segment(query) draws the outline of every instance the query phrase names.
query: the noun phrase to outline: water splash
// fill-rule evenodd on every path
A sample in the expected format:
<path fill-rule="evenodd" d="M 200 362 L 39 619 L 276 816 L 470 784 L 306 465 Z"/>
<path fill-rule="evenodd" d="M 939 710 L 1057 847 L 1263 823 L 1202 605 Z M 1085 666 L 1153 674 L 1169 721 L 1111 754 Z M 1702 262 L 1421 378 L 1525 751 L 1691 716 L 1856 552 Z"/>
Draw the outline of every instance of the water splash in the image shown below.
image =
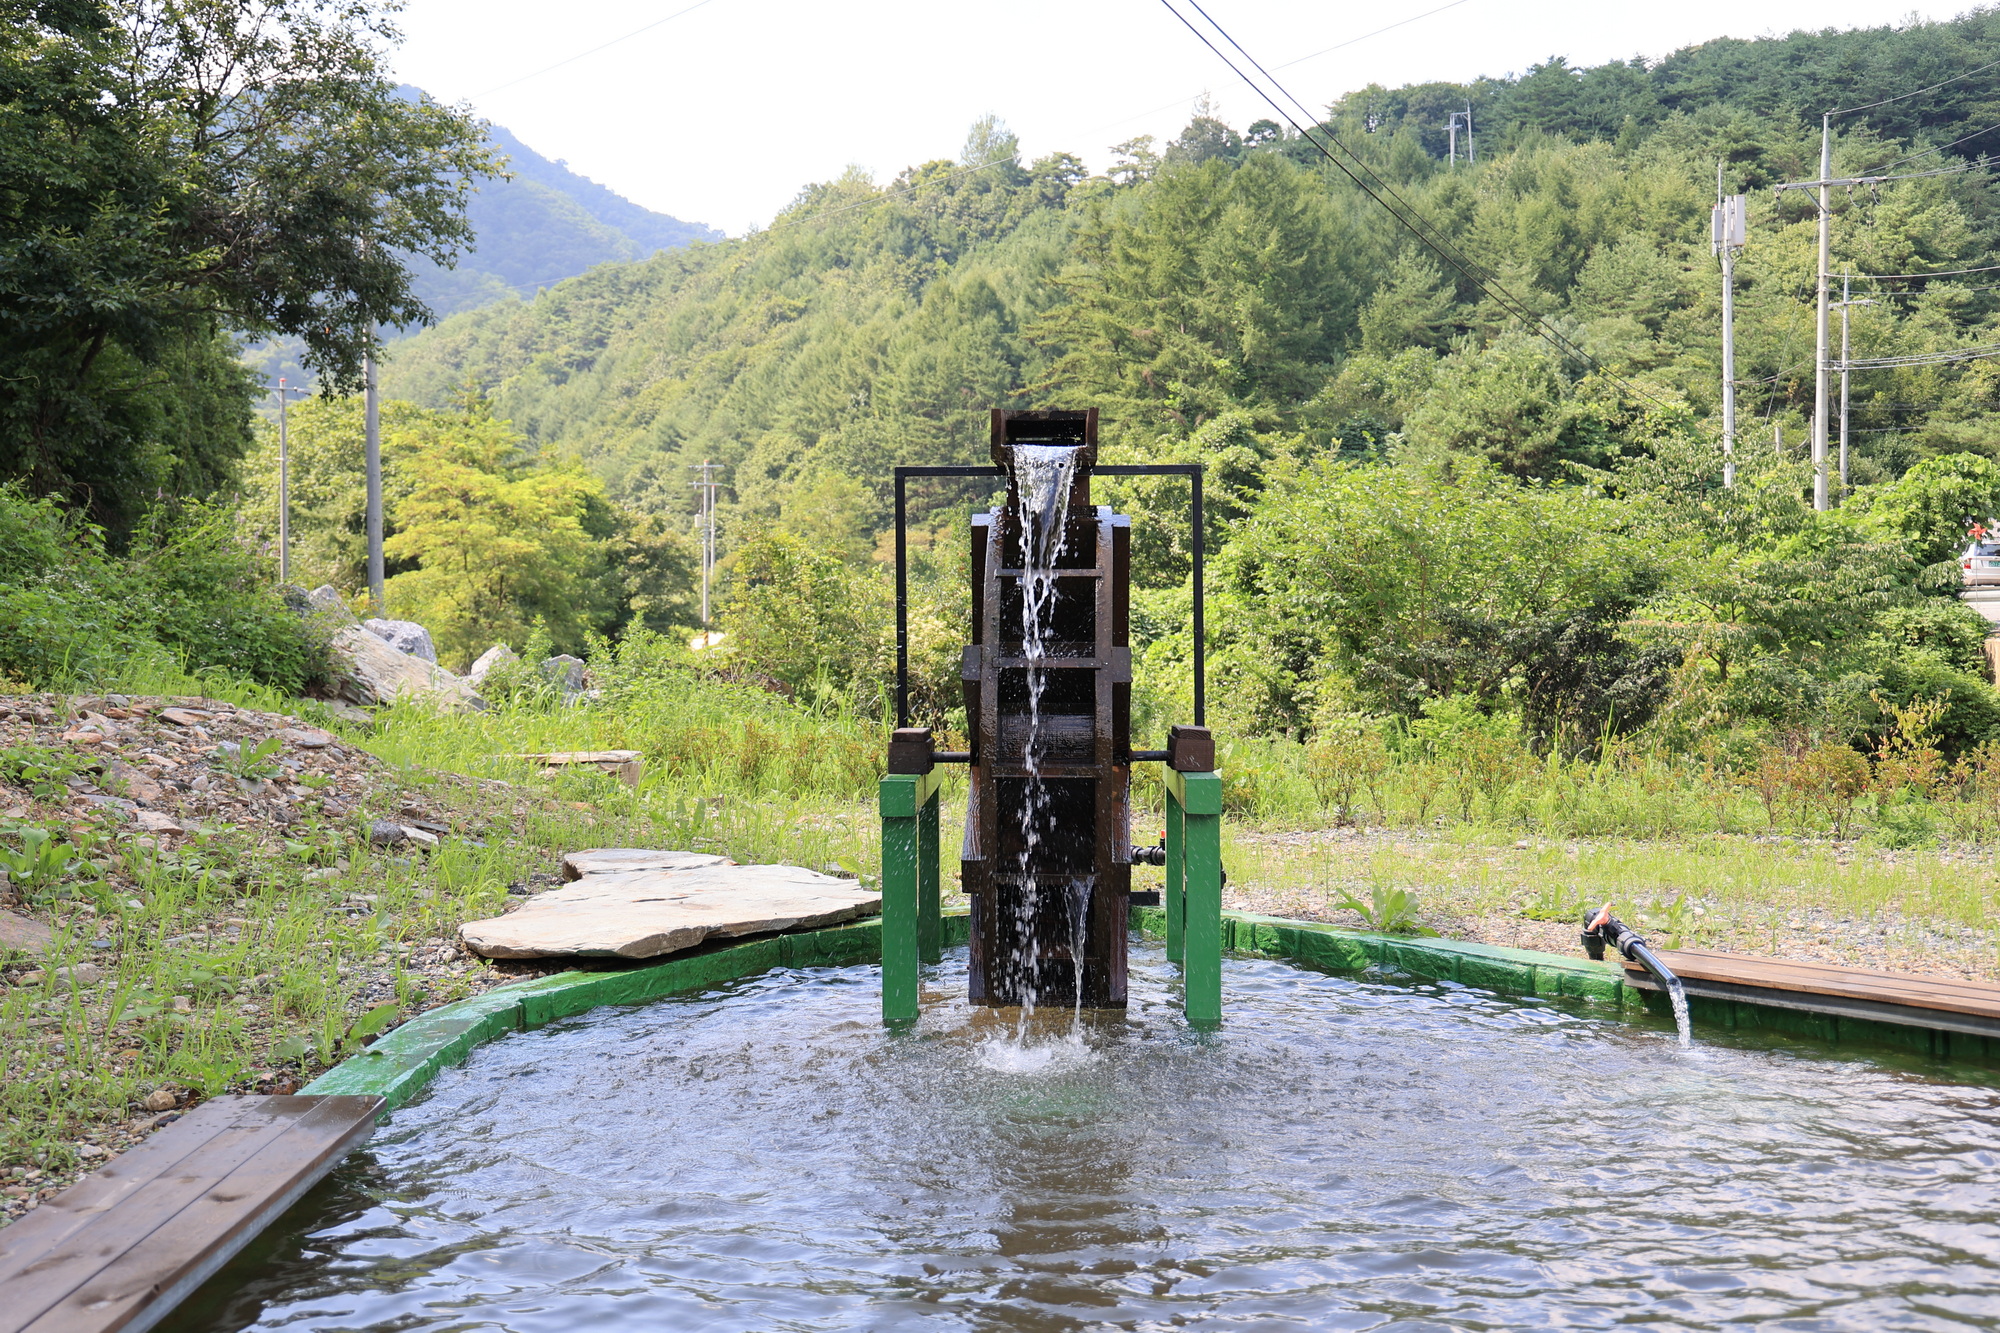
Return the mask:
<path fill-rule="evenodd" d="M 1018 1033 L 990 1036 L 977 1043 L 975 1061 L 981 1068 L 1005 1074 L 1030 1075 L 1071 1069 L 1097 1061 L 1101 1055 L 1085 1041 L 1080 1029 L 1031 1045 Z"/>

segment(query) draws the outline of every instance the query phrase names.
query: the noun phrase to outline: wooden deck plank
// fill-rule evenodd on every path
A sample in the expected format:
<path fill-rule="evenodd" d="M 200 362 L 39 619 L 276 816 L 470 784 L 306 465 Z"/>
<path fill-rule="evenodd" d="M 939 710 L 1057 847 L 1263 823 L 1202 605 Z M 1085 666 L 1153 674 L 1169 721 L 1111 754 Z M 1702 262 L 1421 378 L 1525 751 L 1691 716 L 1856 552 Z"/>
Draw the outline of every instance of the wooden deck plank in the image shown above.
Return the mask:
<path fill-rule="evenodd" d="M 0 1286 L 21 1277 L 29 1265 L 98 1216 L 170 1170 L 214 1137 L 235 1125 L 244 1112 L 243 1099 L 219 1099 L 204 1103 L 175 1122 L 168 1131 L 159 1132 L 0 1231 Z M 8 1328 L 6 1311 L 0 1308 L 0 1329 Z"/>
<path fill-rule="evenodd" d="M 114 1188 L 90 1178 L 0 1233 L 0 1245 L 52 1207 L 52 1218 L 0 1252 L 0 1279 L 10 1299 L 0 1307 L 0 1333 L 134 1333 L 149 1326 L 237 1251 L 370 1133 L 382 1099 L 370 1096 L 228 1097 L 214 1114 L 169 1125 L 146 1147 L 158 1146 L 153 1160 L 129 1169 L 130 1187 Z"/>
<path fill-rule="evenodd" d="M 1980 982 L 1894 973 L 1835 964 L 1762 958 L 1703 950 L 1656 950 L 1664 965 L 1686 980 L 1702 980 L 1790 992 L 1846 997 L 1890 1004 L 2000 1019 L 2000 986 Z M 1641 965 L 1628 961 L 1624 965 L 1629 972 L 1644 974 Z"/>
<path fill-rule="evenodd" d="M 75 1187 L 8 1227 L 1 1237 L 33 1223 L 43 1212 L 53 1210 L 51 1222 L 62 1234 L 51 1244 L 35 1245 L 33 1254 L 24 1252 L 19 1266 L 0 1271 L 0 1280 L 11 1299 L 0 1305 L 0 1333 L 18 1333 L 139 1239 L 170 1220 L 219 1177 L 285 1131 L 285 1121 L 240 1111 L 221 1123 L 190 1124 L 183 1134 L 181 1121 L 161 1131 L 160 1138 L 173 1135 L 189 1148 L 170 1166 L 122 1195 L 107 1207 L 86 1211 L 69 1204 Z"/>

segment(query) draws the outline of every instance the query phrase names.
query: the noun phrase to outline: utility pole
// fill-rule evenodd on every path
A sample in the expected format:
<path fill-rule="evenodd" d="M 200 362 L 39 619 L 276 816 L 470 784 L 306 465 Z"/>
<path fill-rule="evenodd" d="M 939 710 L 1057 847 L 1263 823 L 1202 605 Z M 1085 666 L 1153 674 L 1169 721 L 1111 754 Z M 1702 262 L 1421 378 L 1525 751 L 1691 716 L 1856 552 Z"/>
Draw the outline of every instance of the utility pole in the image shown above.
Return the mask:
<path fill-rule="evenodd" d="M 1722 283 L 1722 378 L 1724 486 L 1731 489 L 1735 486 L 1736 400 L 1736 382 L 1733 328 L 1734 256 L 1747 240 L 1747 198 L 1743 195 L 1726 196 L 1722 193 L 1724 164 L 1718 161 L 1717 184 L 1717 204 L 1712 215 L 1712 244 L 1721 261 Z"/>
<path fill-rule="evenodd" d="M 1459 119 L 1457 111 L 1448 114 L 1447 132 L 1448 136 L 1448 166 L 1456 167 L 1457 132 Z"/>
<path fill-rule="evenodd" d="M 1830 285 L 1830 190 L 1835 185 L 1875 184 L 1902 177 L 1859 177 L 1836 180 L 1832 178 L 1831 112 L 1823 116 L 1821 154 L 1819 179 L 1813 181 L 1783 183 L 1773 188 L 1776 194 L 1792 189 L 1812 189 L 1817 191 L 1817 279 L 1815 381 L 1815 407 L 1811 434 L 1814 477 L 1814 506 L 1817 511 L 1829 508 L 1827 450 L 1830 386 L 1829 343 Z"/>
<path fill-rule="evenodd" d="M 285 378 L 281 376 L 277 384 L 280 403 L 279 469 L 278 521 L 279 525 L 279 574 L 281 583 L 289 583 L 289 490 L 288 467 L 288 418 L 287 413 L 289 394 Z"/>
<path fill-rule="evenodd" d="M 1849 484 L 1849 369 L 1847 364 L 1850 359 L 1849 320 L 1849 308 L 1858 305 L 1875 305 L 1875 301 L 1867 299 L 1855 300 L 1851 297 L 1851 272 L 1843 277 L 1842 300 L 1837 303 L 1841 312 L 1839 477 L 1843 493 Z"/>
<path fill-rule="evenodd" d="M 1464 112 L 1466 135 L 1468 164 L 1476 164 L 1476 147 L 1473 130 L 1472 109 L 1469 99 Z"/>
<path fill-rule="evenodd" d="M 367 569 L 370 597 L 374 615 L 379 617 L 385 614 L 383 539 L 384 535 L 379 408 L 375 360 L 371 351 L 364 356 L 364 403 L 366 456 L 366 511 Z"/>
<path fill-rule="evenodd" d="M 1830 235 L 1831 117 L 1829 113 L 1823 116 L 1822 141 L 1818 197 L 1816 352 L 1816 381 L 1812 444 L 1814 510 L 1823 511 L 1829 509 L 1828 460 L 1829 368 L 1828 343 L 1830 300 Z"/>
<path fill-rule="evenodd" d="M 710 625 L 710 595 L 712 572 L 715 561 L 715 510 L 717 490 L 720 484 L 712 475 L 724 465 L 705 460 L 703 464 L 691 466 L 689 470 L 700 472 L 700 479 L 692 485 L 703 493 L 701 514 L 703 521 L 701 622 L 705 637 Z"/>

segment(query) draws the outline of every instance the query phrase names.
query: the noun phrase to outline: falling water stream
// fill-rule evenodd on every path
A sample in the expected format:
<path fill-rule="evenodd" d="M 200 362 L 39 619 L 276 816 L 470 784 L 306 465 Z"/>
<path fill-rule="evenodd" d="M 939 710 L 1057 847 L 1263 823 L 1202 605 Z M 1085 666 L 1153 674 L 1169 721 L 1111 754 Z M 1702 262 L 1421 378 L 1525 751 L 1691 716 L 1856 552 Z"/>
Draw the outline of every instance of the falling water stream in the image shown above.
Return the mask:
<path fill-rule="evenodd" d="M 1079 450 L 1075 447 L 1020 444 L 1011 450 L 1015 494 L 1018 500 L 1022 626 L 1021 654 L 1025 669 L 1028 712 L 1023 748 L 1024 784 L 1016 945 L 1011 964 L 1022 981 L 1020 1015 L 1011 1045 L 994 1045 L 989 1058 L 1011 1067 L 1040 1061 L 1046 1057 L 1029 1053 L 1026 1041 L 1039 996 L 1040 970 L 1037 947 L 1041 884 L 1034 865 L 1052 798 L 1041 774 L 1043 757 L 1041 704 L 1048 683 L 1046 661 L 1054 654 L 1052 615 L 1057 599 L 1057 566 L 1064 539 Z M 1082 919 L 1072 885 L 1064 892 L 1063 910 L 1075 918 L 1072 952 L 1076 1002 L 1072 1030 L 1080 1022 L 1083 966 Z"/>
<path fill-rule="evenodd" d="M 1667 983 L 1670 1001 L 1677 1028 L 1679 1044 L 1684 1048 L 1691 1048 L 1693 1043 L 1690 1018 L 1684 985 L 1678 976 L 1670 976 Z"/>

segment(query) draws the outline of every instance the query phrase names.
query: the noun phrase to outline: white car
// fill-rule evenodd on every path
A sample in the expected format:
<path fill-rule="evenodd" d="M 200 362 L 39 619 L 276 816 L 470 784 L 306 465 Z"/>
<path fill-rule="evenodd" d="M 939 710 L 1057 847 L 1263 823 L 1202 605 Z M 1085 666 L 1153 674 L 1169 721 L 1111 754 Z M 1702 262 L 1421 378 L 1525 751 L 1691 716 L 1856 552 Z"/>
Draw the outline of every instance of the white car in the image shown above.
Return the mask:
<path fill-rule="evenodd" d="M 1964 587 L 2000 586 L 2000 539 L 1982 537 L 1972 541 L 1961 557 L 1961 580 Z"/>

